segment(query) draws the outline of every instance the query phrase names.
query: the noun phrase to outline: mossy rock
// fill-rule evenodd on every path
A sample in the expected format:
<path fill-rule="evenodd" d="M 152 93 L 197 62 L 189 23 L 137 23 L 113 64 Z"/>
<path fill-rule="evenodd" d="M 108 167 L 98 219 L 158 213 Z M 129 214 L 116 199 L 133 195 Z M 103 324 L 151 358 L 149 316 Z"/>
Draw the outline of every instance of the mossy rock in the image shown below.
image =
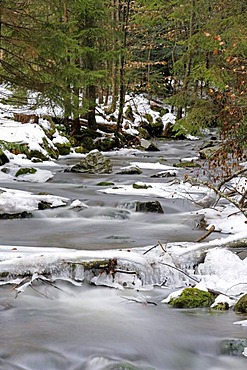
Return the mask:
<path fill-rule="evenodd" d="M 133 166 L 130 166 L 120 169 L 120 171 L 116 173 L 118 174 L 127 175 L 139 175 L 143 173 L 143 171 L 137 166 L 131 165 Z"/>
<path fill-rule="evenodd" d="M 222 148 L 220 145 L 216 145 L 216 146 L 207 147 L 203 149 L 200 150 L 199 153 L 201 159 L 207 159 L 215 157 L 219 153 Z"/>
<path fill-rule="evenodd" d="M 243 313 L 247 313 L 247 294 L 246 294 L 240 298 L 235 305 L 234 310 L 237 312 Z"/>
<path fill-rule="evenodd" d="M 85 154 L 88 153 L 88 150 L 86 149 L 82 146 L 78 146 L 74 148 L 75 153 L 81 154 Z"/>
<path fill-rule="evenodd" d="M 102 173 L 111 173 L 112 171 L 112 163 L 110 159 L 105 157 L 98 151 L 93 151 L 95 152 L 91 152 L 77 164 L 71 167 L 71 172 L 82 173 L 89 173 L 93 174 Z"/>
<path fill-rule="evenodd" d="M 135 183 L 132 185 L 134 189 L 145 189 L 152 188 L 152 186 L 150 185 L 143 184 L 139 183 Z"/>
<path fill-rule="evenodd" d="M 146 119 L 151 126 L 153 123 L 154 123 L 152 115 L 148 113 L 146 113 L 144 117 Z"/>
<path fill-rule="evenodd" d="M 225 311 L 229 310 L 229 304 L 226 302 L 221 302 L 217 304 L 217 305 L 212 308 L 219 311 Z"/>
<path fill-rule="evenodd" d="M 155 121 L 156 122 L 152 122 L 151 125 L 154 136 L 158 137 L 161 136 L 163 131 L 164 127 L 162 120 L 159 116 Z"/>
<path fill-rule="evenodd" d="M 59 155 L 59 152 L 57 148 L 50 145 L 47 139 L 45 138 L 43 138 L 43 144 L 41 145 L 43 149 L 45 149 L 48 154 L 51 158 L 57 159 Z M 40 157 L 38 156 L 37 156 L 38 158 Z"/>
<path fill-rule="evenodd" d="M 58 150 L 59 151 L 59 155 L 66 155 L 70 154 L 71 148 L 71 144 L 69 141 L 65 143 L 56 143 L 54 144 Z"/>
<path fill-rule="evenodd" d="M 206 307 L 210 307 L 213 303 L 215 299 L 215 296 L 211 293 L 197 289 L 198 288 L 188 288 L 184 289 L 180 296 L 176 298 L 172 298 L 169 304 L 176 308 L 193 308 Z"/>
<path fill-rule="evenodd" d="M 94 141 L 95 148 L 96 146 L 99 151 L 108 151 L 112 150 L 116 147 L 116 143 L 115 138 L 106 137 L 104 138 L 99 138 Z"/>
<path fill-rule="evenodd" d="M 7 220 L 19 219 L 30 218 L 32 217 L 32 214 L 30 212 L 24 211 L 23 212 L 13 213 L 4 213 L 0 214 L 0 219 Z"/>
<path fill-rule="evenodd" d="M 16 172 L 15 177 L 21 176 L 23 175 L 34 174 L 38 171 L 34 168 L 27 168 L 23 167 L 21 168 Z"/>
<path fill-rule="evenodd" d="M 0 141 L 0 147 L 3 149 L 7 150 L 12 153 L 17 155 L 18 154 L 26 154 L 26 156 L 28 152 L 28 148 L 27 144 L 13 142 L 9 142 L 1 140 Z"/>
<path fill-rule="evenodd" d="M 48 138 L 51 139 L 56 131 L 56 125 L 52 118 L 48 115 L 45 115 L 41 117 L 44 121 L 45 120 L 49 122 L 49 127 L 45 127 L 45 125 L 44 124 L 43 126 L 41 121 L 40 125 Z"/>
<path fill-rule="evenodd" d="M 196 168 L 201 166 L 199 164 L 192 161 L 185 161 L 187 162 L 182 162 L 174 163 L 173 166 L 179 168 Z"/>
<path fill-rule="evenodd" d="M 30 160 L 34 163 L 40 163 L 43 161 L 39 158 L 34 157 Z"/>
<path fill-rule="evenodd" d="M 138 201 L 135 203 L 136 207 L 136 212 L 145 212 L 150 213 L 148 212 L 155 213 L 160 213 L 160 214 L 164 213 L 163 209 L 159 201 L 145 201 L 147 202 L 142 201 Z"/>
<path fill-rule="evenodd" d="M 112 182 L 108 182 L 102 181 L 104 182 L 100 182 L 96 185 L 101 186 L 112 186 L 116 185 Z"/>
<path fill-rule="evenodd" d="M 148 140 L 152 137 L 151 136 L 148 130 L 147 129 L 147 128 L 140 126 L 138 128 L 140 138 L 142 138 Z"/>

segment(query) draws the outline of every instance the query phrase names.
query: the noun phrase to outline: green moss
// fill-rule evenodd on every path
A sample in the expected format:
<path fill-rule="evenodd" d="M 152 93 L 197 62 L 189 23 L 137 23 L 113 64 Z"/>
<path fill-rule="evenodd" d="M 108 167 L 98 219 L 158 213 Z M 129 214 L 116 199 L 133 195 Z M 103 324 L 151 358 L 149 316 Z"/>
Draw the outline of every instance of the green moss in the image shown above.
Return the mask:
<path fill-rule="evenodd" d="M 74 148 L 75 153 L 77 153 L 84 154 L 88 152 L 89 151 L 82 146 L 78 146 Z"/>
<path fill-rule="evenodd" d="M 70 154 L 71 147 L 71 143 L 69 142 L 65 143 L 55 143 L 55 145 L 58 150 L 60 155 L 66 155 Z"/>
<path fill-rule="evenodd" d="M 134 189 L 145 189 L 152 188 L 152 186 L 151 185 L 141 184 L 135 183 L 132 185 Z"/>
<path fill-rule="evenodd" d="M 144 117 L 148 122 L 149 124 L 153 124 L 153 118 L 151 114 L 147 113 L 146 113 Z"/>
<path fill-rule="evenodd" d="M 126 119 L 127 119 L 132 122 L 134 122 L 134 118 L 133 111 L 132 107 L 130 105 L 126 108 L 125 115 Z"/>
<path fill-rule="evenodd" d="M 191 168 L 200 167 L 200 165 L 192 161 L 190 162 L 182 162 L 174 163 L 173 165 L 174 167 L 185 168 L 189 168 L 187 167 Z"/>
<path fill-rule="evenodd" d="M 221 302 L 223 303 L 218 303 L 217 305 L 212 308 L 219 311 L 224 311 L 229 310 L 229 304 L 226 302 Z"/>
<path fill-rule="evenodd" d="M 37 170 L 33 168 L 23 168 L 25 167 L 21 168 L 16 172 L 15 176 L 17 177 L 23 175 L 29 174 L 33 174 L 37 172 Z"/>
<path fill-rule="evenodd" d="M 215 296 L 211 293 L 200 290 L 196 288 L 186 288 L 181 294 L 179 297 L 173 299 L 168 303 L 174 307 L 179 308 L 189 308 L 206 307 L 210 307 L 214 301 L 215 300 Z"/>
<path fill-rule="evenodd" d="M 105 181 L 97 183 L 98 186 L 112 186 L 115 184 L 111 182 L 103 182 Z"/>
<path fill-rule="evenodd" d="M 243 313 L 247 313 L 247 294 L 246 294 L 240 298 L 236 304 L 234 308 L 235 311 Z"/>
<path fill-rule="evenodd" d="M 57 159 L 59 154 L 58 150 L 51 147 L 51 146 L 45 137 L 44 139 L 43 137 L 43 144 L 41 145 L 46 151 L 51 158 Z M 39 156 L 35 156 L 39 158 Z"/>

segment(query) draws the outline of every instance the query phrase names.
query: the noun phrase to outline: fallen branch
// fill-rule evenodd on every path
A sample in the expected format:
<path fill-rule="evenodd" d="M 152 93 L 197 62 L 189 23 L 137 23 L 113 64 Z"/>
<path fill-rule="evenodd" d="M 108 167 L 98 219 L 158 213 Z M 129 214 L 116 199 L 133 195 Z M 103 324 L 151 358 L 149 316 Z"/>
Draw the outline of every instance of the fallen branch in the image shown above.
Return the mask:
<path fill-rule="evenodd" d="M 204 240 L 215 230 L 215 226 L 213 224 L 206 233 L 199 238 L 194 241 L 196 242 L 200 242 Z"/>
<path fill-rule="evenodd" d="M 150 248 L 143 253 L 143 255 L 147 254 L 149 252 L 159 246 L 159 244 L 156 244 L 156 245 Z"/>
<path fill-rule="evenodd" d="M 202 181 L 198 180 L 196 181 L 201 185 L 203 185 L 214 191 L 218 196 L 225 199 L 231 203 L 237 208 L 238 208 L 243 215 L 247 218 L 247 210 L 243 207 L 242 207 L 240 203 L 233 199 L 229 196 L 219 189 L 219 186 L 215 186 L 211 184 L 206 181 Z M 193 178 L 189 176 L 188 176 L 186 181 L 193 181 Z M 245 171 L 241 171 L 241 173 L 243 172 Z"/>
<path fill-rule="evenodd" d="M 136 303 L 147 304 L 151 304 L 157 306 L 157 303 L 152 301 L 147 300 L 145 297 L 138 298 L 136 297 L 129 297 L 123 296 L 121 297 L 129 301 L 131 301 Z"/>

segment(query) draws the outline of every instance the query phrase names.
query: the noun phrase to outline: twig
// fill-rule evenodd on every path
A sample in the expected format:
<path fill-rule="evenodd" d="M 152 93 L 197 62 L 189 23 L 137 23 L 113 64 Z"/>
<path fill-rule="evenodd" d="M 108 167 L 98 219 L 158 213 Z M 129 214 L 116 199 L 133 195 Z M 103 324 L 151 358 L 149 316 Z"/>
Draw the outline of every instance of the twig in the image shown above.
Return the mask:
<path fill-rule="evenodd" d="M 200 242 L 204 240 L 215 230 L 215 226 L 213 224 L 206 233 L 199 238 L 194 241 L 196 242 Z"/>
<path fill-rule="evenodd" d="M 238 208 L 243 215 L 247 218 L 247 210 L 242 207 L 241 206 L 238 202 L 226 195 L 223 191 L 219 190 L 219 187 L 217 187 L 211 184 L 206 181 L 202 181 L 198 180 L 199 184 L 203 185 L 214 191 L 218 196 L 223 198 L 230 202 L 231 203 L 237 208 Z M 188 177 L 189 182 L 191 180 L 193 179 L 190 177 Z M 240 172 L 244 172 L 243 170 Z"/>
<path fill-rule="evenodd" d="M 113 273 L 117 273 L 130 274 L 137 275 L 137 272 L 136 271 L 132 271 L 124 270 L 117 269 L 113 271 L 115 272 Z"/>
<path fill-rule="evenodd" d="M 180 269 L 175 266 L 173 266 L 167 263 L 161 262 L 159 263 L 166 266 L 167 266 L 174 269 L 190 278 L 192 280 L 198 283 L 201 281 L 191 276 L 187 273 L 184 271 Z"/>
<path fill-rule="evenodd" d="M 44 279 L 40 277 L 36 280 L 40 280 L 43 284 L 45 284 L 49 285 L 55 289 L 56 289 L 70 296 L 72 296 L 74 295 L 67 292 L 61 288 L 55 285 L 53 282 L 46 279 Z"/>
<path fill-rule="evenodd" d="M 166 251 L 161 242 L 159 240 L 158 243 L 162 250 L 166 253 Z"/>
<path fill-rule="evenodd" d="M 144 255 L 147 254 L 149 252 L 154 249 L 158 246 L 160 245 L 158 244 L 156 244 L 156 245 L 150 248 L 142 254 Z"/>
<path fill-rule="evenodd" d="M 142 254 L 144 255 L 147 254 L 149 252 L 159 246 L 160 246 L 163 251 L 166 252 L 166 251 L 161 242 L 159 241 L 157 242 L 159 243 L 154 246 L 150 248 Z"/>
<path fill-rule="evenodd" d="M 157 303 L 155 302 L 146 300 L 146 299 L 144 300 L 133 297 L 129 297 L 123 296 L 121 297 L 129 301 L 132 301 L 137 303 L 146 304 L 151 304 L 157 306 Z"/>
<path fill-rule="evenodd" d="M 50 297 L 44 293 L 40 292 L 38 289 L 34 288 L 34 287 L 31 283 L 30 286 L 34 291 L 48 299 L 52 300 L 53 298 Z"/>
<path fill-rule="evenodd" d="M 245 168 L 243 169 L 242 169 L 236 172 L 232 175 L 226 178 L 220 183 L 219 184 L 217 188 L 218 188 L 219 191 L 220 189 L 224 184 L 228 182 L 234 178 L 247 171 L 247 169 Z"/>
<path fill-rule="evenodd" d="M 235 284 L 228 288 L 226 292 L 227 292 L 233 288 L 239 285 L 247 285 L 247 283 L 237 283 L 239 284 Z"/>

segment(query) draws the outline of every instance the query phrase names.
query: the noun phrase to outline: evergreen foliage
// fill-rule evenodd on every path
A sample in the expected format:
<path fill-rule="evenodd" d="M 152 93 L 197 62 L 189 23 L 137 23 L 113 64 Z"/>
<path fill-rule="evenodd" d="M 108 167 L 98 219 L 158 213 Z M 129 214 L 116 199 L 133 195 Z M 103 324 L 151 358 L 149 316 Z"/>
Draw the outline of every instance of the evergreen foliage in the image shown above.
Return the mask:
<path fill-rule="evenodd" d="M 66 126 L 75 134 L 80 134 L 80 118 L 86 118 L 90 129 L 96 130 L 95 112 L 96 102 L 105 96 L 105 103 L 109 102 L 107 97 L 112 94 L 112 105 L 108 111 L 115 112 L 119 98 L 119 113 L 117 123 L 117 131 L 119 131 L 123 117 L 124 97 L 127 90 L 147 93 L 149 97 L 159 97 L 172 105 L 177 115 L 177 121 L 174 127 L 178 135 L 188 133 L 199 134 L 205 126 L 219 125 L 225 145 L 224 150 L 233 152 L 237 162 L 246 146 L 247 76 L 247 27 L 246 23 L 247 5 L 241 0 L 221 0 L 221 2 L 197 0 L 58 0 L 51 1 L 24 0 L 1 0 L 0 45 L 0 80 L 14 89 L 15 93 L 12 97 L 12 101 L 21 104 L 27 101 L 27 90 L 36 91 L 36 104 L 59 104 L 63 109 Z"/>

